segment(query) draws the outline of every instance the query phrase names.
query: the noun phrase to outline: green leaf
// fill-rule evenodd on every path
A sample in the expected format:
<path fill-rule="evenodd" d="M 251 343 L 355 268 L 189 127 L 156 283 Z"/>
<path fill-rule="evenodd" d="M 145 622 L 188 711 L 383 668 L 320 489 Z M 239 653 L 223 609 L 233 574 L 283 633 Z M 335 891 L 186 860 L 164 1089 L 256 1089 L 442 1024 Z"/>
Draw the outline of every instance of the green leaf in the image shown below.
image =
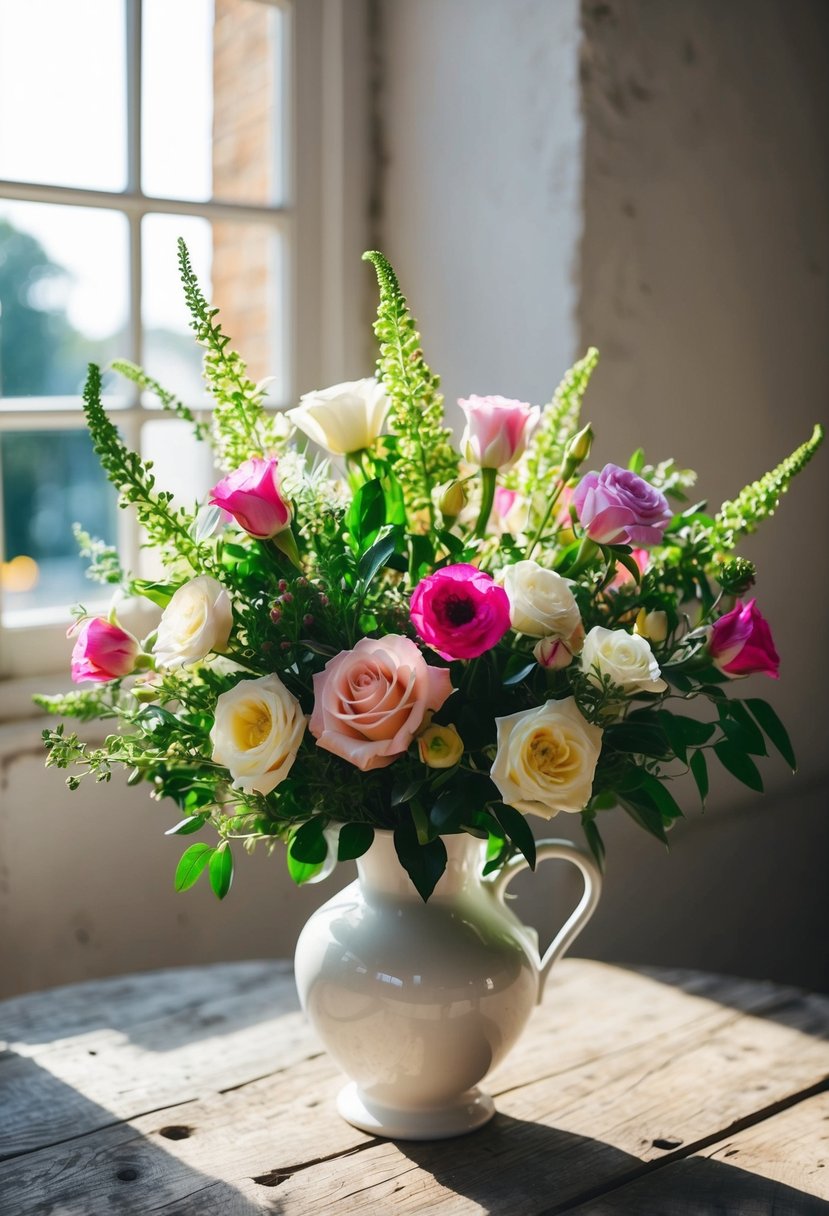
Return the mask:
<path fill-rule="evenodd" d="M 470 800 L 466 791 L 455 786 L 450 786 L 443 789 L 431 808 L 429 814 L 429 819 L 438 832 L 444 832 L 457 830 L 460 820 L 468 809 Z"/>
<path fill-rule="evenodd" d="M 176 591 L 176 586 L 159 582 L 139 579 L 133 579 L 130 585 L 132 592 L 148 599 L 159 607 L 166 608 Z"/>
<path fill-rule="evenodd" d="M 524 816 L 516 809 L 504 803 L 499 803 L 493 809 L 495 816 L 514 846 L 518 848 L 526 859 L 531 869 L 535 870 L 536 860 L 536 844 L 531 830 Z"/>
<path fill-rule="evenodd" d="M 502 680 L 503 685 L 507 687 L 519 684 L 529 675 L 537 669 L 538 665 L 534 658 L 528 660 L 525 655 L 512 654 L 506 663 Z"/>
<path fill-rule="evenodd" d="M 340 828 L 338 843 L 338 861 L 353 860 L 363 855 L 370 847 L 374 838 L 374 830 L 370 825 L 359 823 L 346 823 Z"/>
<path fill-rule="evenodd" d="M 230 845 L 225 841 L 215 851 L 209 861 L 209 875 L 211 887 L 218 900 L 223 900 L 230 890 L 233 876 L 233 860 Z"/>
<path fill-rule="evenodd" d="M 366 550 L 386 521 L 386 511 L 385 498 L 381 482 L 375 478 L 359 487 L 345 516 L 345 525 L 360 552 Z"/>
<path fill-rule="evenodd" d="M 605 734 L 606 745 L 616 750 L 657 759 L 664 759 L 670 756 L 670 744 L 659 721 L 631 720 L 607 727 Z"/>
<path fill-rule="evenodd" d="M 709 789 L 709 779 L 706 758 L 704 752 L 699 750 L 692 753 L 690 760 L 690 769 L 697 786 L 699 792 L 701 803 L 704 809 Z"/>
<path fill-rule="evenodd" d="M 324 862 L 320 862 L 315 864 L 302 862 L 295 859 L 292 855 L 289 848 L 286 854 L 286 862 L 290 877 L 297 885 L 301 885 L 313 879 L 322 869 Z"/>
<path fill-rule="evenodd" d="M 446 867 L 447 857 L 445 845 L 439 836 L 425 844 L 419 843 L 414 823 L 411 819 L 406 819 L 394 830 L 394 843 L 398 858 L 424 902 L 427 902 Z"/>
<path fill-rule="evenodd" d="M 426 782 L 426 776 L 400 780 L 396 778 L 391 788 L 390 801 L 392 806 L 399 806 L 411 800 L 423 786 Z"/>
<path fill-rule="evenodd" d="M 197 880 L 215 852 L 215 848 L 204 843 L 196 843 L 187 848 L 179 861 L 176 871 L 174 881 L 174 889 L 179 892 L 189 889 Z"/>
<path fill-rule="evenodd" d="M 601 871 L 604 871 L 605 859 L 605 846 L 594 818 L 589 814 L 582 812 L 581 821 L 588 845 L 595 860 Z"/>
<path fill-rule="evenodd" d="M 402 535 L 402 529 L 396 526 L 389 525 L 382 528 L 378 537 L 374 542 L 362 555 L 358 564 L 358 573 L 365 587 L 368 587 L 380 569 L 395 551 Z"/>
<path fill-rule="evenodd" d="M 617 546 L 609 546 L 610 550 L 617 563 L 623 565 L 631 575 L 636 584 L 640 584 L 642 575 L 640 568 L 635 559 L 630 552 Z"/>
<path fill-rule="evenodd" d="M 628 794 L 624 797 L 620 797 L 619 801 L 625 810 L 638 824 L 664 844 L 668 846 L 668 839 L 666 834 L 662 816 L 659 810 L 649 802 L 637 795 Z"/>
<path fill-rule="evenodd" d="M 642 776 L 641 788 L 655 804 L 663 819 L 669 823 L 678 818 L 683 817 L 683 812 L 665 784 L 650 772 L 645 772 Z"/>
<path fill-rule="evenodd" d="M 638 475 L 640 474 L 645 462 L 645 456 L 644 449 L 640 447 L 635 450 L 630 459 L 628 469 Z"/>
<path fill-rule="evenodd" d="M 296 861 L 313 865 L 317 865 L 325 861 L 327 853 L 327 843 L 323 834 L 327 820 L 320 816 L 315 816 L 301 825 L 293 836 L 289 846 L 289 855 Z"/>
<path fill-rule="evenodd" d="M 744 702 L 747 707 L 774 746 L 782 756 L 793 772 L 797 771 L 797 763 L 795 753 L 786 729 L 772 706 L 762 699 L 750 698 Z"/>
<path fill-rule="evenodd" d="M 206 820 L 206 816 L 202 814 L 196 814 L 185 817 L 173 827 L 165 832 L 166 836 L 191 834 L 199 830 L 203 827 Z"/>
<path fill-rule="evenodd" d="M 721 763 L 731 774 L 748 787 L 759 792 L 763 791 L 763 783 L 759 770 L 751 757 L 730 741 L 726 740 L 714 745 L 714 750 Z"/>
<path fill-rule="evenodd" d="M 729 739 L 752 755 L 764 756 L 768 754 L 763 734 L 743 704 L 738 701 L 726 701 L 720 707 L 720 726 Z"/>

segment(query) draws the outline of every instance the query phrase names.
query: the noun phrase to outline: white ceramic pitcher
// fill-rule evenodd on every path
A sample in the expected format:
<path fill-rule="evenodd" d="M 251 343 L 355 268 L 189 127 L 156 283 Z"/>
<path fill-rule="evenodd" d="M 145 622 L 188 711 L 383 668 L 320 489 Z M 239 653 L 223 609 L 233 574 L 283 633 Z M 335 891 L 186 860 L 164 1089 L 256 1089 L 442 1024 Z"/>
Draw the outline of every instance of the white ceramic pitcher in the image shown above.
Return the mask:
<path fill-rule="evenodd" d="M 464 833 L 445 837 L 449 864 L 425 905 L 398 861 L 391 832 L 377 831 L 371 849 L 357 862 L 359 878 L 312 915 L 299 937 L 294 964 L 301 1003 L 325 1047 L 351 1081 L 339 1094 L 338 1111 L 352 1124 L 375 1135 L 406 1139 L 439 1139 L 470 1132 L 494 1115 L 494 1101 L 476 1086 L 516 1042 L 541 995 L 551 967 L 575 939 L 596 908 L 602 877 L 592 858 L 567 840 L 539 841 L 538 861 L 555 858 L 573 862 L 584 876 L 584 892 L 580 902 L 541 958 L 536 934 L 503 903 L 508 884 L 528 863 L 519 856 L 493 877 L 482 878 L 486 844 Z"/>

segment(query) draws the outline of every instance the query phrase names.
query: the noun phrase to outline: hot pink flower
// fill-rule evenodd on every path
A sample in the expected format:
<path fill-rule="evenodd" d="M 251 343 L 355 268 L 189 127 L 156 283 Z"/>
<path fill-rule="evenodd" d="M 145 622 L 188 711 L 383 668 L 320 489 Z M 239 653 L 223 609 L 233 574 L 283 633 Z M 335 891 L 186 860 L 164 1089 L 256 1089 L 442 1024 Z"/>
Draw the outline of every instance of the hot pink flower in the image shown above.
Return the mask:
<path fill-rule="evenodd" d="M 466 415 L 467 424 L 461 440 L 461 449 L 466 460 L 483 468 L 506 468 L 515 462 L 523 453 L 540 416 L 540 409 L 519 401 L 497 396 L 482 397 L 474 395 L 467 399 L 459 399 L 458 403 Z"/>
<path fill-rule="evenodd" d="M 139 651 L 139 644 L 132 635 L 103 618 L 88 618 L 81 624 L 71 656 L 71 676 L 73 681 L 78 683 L 86 680 L 105 682 L 124 677 L 133 671 Z"/>
<path fill-rule="evenodd" d="M 745 605 L 739 604 L 731 611 L 720 617 L 712 626 L 709 642 L 709 652 L 716 667 L 729 676 L 736 677 L 759 673 L 778 679 L 780 661 L 774 645 L 769 625 L 757 608 L 755 599 L 751 599 Z"/>
<path fill-rule="evenodd" d="M 673 514 L 663 493 L 631 471 L 608 463 L 600 473 L 590 472 L 584 476 L 574 491 L 573 500 L 580 521 L 588 537 L 598 544 L 629 544 L 641 547 L 658 544 Z"/>
<path fill-rule="evenodd" d="M 314 675 L 315 705 L 308 726 L 320 747 L 340 756 L 363 771 L 386 767 L 407 749 L 424 722 L 427 710 L 437 711 L 453 690 L 448 669 L 428 666 L 415 642 L 399 635 L 388 635 L 379 639 L 362 638 L 352 650 L 341 652 L 327 663 L 323 672 Z"/>
<path fill-rule="evenodd" d="M 420 637 L 446 660 L 475 658 L 493 647 L 510 628 L 510 603 L 506 592 L 488 574 L 469 564 L 457 564 L 441 568 L 418 584 L 411 597 L 410 617 Z"/>
<path fill-rule="evenodd" d="M 246 532 L 257 539 L 269 539 L 290 526 L 292 514 L 290 505 L 282 495 L 277 475 L 277 460 L 273 458 L 264 459 L 255 457 L 245 462 L 220 481 L 211 492 L 210 503 L 227 511 Z"/>

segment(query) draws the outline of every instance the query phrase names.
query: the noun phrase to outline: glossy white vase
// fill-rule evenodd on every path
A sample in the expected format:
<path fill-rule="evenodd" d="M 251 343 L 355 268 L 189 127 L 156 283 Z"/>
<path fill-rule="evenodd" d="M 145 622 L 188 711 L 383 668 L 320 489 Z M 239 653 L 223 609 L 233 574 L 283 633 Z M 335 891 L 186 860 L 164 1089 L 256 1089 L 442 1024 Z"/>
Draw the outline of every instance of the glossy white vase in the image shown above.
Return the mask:
<path fill-rule="evenodd" d="M 542 958 L 536 935 L 504 903 L 505 888 L 526 862 L 516 857 L 498 876 L 482 878 L 485 844 L 466 834 L 445 837 L 449 864 L 428 902 L 424 904 L 397 859 L 391 832 L 377 832 L 370 850 L 357 862 L 359 878 L 312 915 L 299 937 L 294 965 L 301 1003 L 325 1047 L 351 1081 L 339 1094 L 338 1107 L 345 1120 L 373 1134 L 402 1139 L 439 1139 L 470 1132 L 494 1115 L 493 1100 L 476 1086 L 504 1057 L 522 1032 L 555 960 L 571 945 L 596 908 L 602 878 L 592 858 L 566 840 L 539 842 L 538 859 L 562 858 L 581 869 L 585 884 L 583 897 Z"/>

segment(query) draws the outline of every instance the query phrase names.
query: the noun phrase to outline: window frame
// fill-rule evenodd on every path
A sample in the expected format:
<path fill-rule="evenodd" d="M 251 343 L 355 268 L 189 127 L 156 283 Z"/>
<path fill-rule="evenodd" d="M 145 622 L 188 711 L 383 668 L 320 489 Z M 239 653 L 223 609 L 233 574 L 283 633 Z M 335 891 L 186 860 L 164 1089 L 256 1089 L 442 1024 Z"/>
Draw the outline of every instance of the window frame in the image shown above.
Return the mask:
<path fill-rule="evenodd" d="M 282 162 L 278 168 L 282 200 L 279 205 L 234 203 L 215 199 L 199 202 L 145 194 L 141 188 L 141 140 L 142 0 L 125 0 L 128 178 L 123 192 L 0 180 L 0 199 L 107 209 L 126 215 L 129 232 L 129 311 L 126 358 L 142 363 L 142 218 L 149 214 L 171 214 L 260 223 L 272 229 L 282 242 L 280 277 L 272 286 L 282 300 L 276 346 L 284 355 L 282 374 L 287 402 L 296 400 L 297 389 L 346 376 L 348 335 L 336 318 L 344 316 L 344 301 L 354 299 L 356 278 L 351 244 L 365 246 L 356 210 L 362 210 L 361 156 L 348 172 L 343 151 L 348 139 L 361 150 L 364 140 L 355 138 L 365 119 L 362 91 L 347 80 L 345 57 L 363 49 L 365 0 L 353 1 L 346 21 L 347 0 L 256 0 L 280 11 L 282 35 L 274 52 L 280 56 L 281 107 L 284 120 L 278 143 Z M 27 625 L 0 626 L 0 676 L 3 691 L 0 720 L 31 715 L 29 693 L 38 676 L 67 672 L 66 612 L 57 608 L 32 611 Z M 0 430 L 76 429 L 81 412 L 78 398 L 7 398 L 0 403 Z M 139 446 L 142 424 L 170 417 L 144 404 L 137 387 L 127 383 L 122 394 L 107 401 L 129 445 Z M 132 511 L 119 512 L 119 545 L 126 566 L 135 567 L 140 541 Z M 310 340 L 307 327 L 314 317 L 315 342 Z M 328 272 L 323 291 L 323 264 Z"/>

